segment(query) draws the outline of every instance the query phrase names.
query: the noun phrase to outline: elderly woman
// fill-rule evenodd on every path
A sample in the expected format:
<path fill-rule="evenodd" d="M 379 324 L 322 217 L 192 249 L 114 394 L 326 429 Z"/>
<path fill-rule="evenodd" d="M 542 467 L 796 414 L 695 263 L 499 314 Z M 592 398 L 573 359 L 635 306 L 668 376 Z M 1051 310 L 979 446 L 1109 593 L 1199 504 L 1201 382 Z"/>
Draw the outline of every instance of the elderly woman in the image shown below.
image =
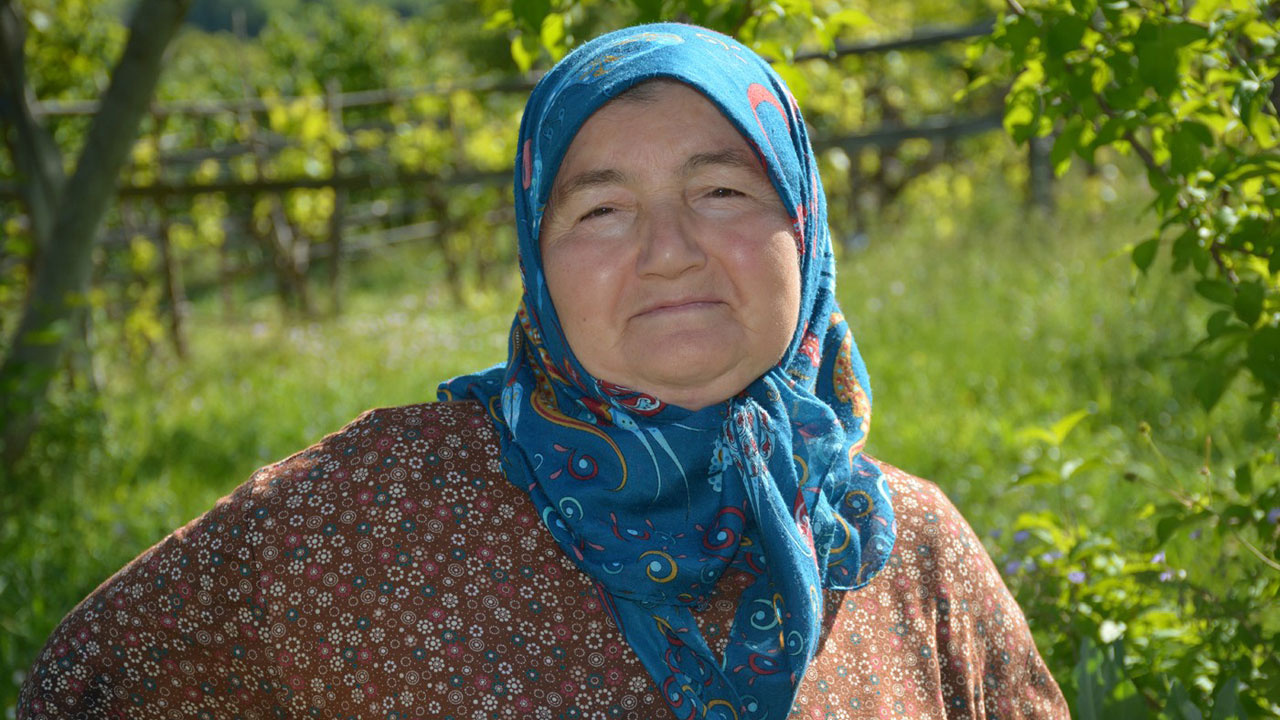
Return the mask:
<path fill-rule="evenodd" d="M 696 27 L 661 23 L 598 37 L 563 60 L 535 88 L 523 118 L 514 172 L 523 290 L 506 364 L 444 383 L 438 403 L 372 411 L 310 449 L 260 471 L 205 515 L 140 556 L 71 612 L 40 655 L 21 695 L 19 717 L 231 718 L 236 717 L 453 718 L 508 717 L 754 718 L 815 717 L 1067 717 L 1060 692 L 1037 654 L 1025 621 L 973 532 L 937 488 L 864 454 L 871 406 L 865 370 L 837 302 L 824 196 L 803 119 L 784 84 L 759 57 L 733 39 Z"/>

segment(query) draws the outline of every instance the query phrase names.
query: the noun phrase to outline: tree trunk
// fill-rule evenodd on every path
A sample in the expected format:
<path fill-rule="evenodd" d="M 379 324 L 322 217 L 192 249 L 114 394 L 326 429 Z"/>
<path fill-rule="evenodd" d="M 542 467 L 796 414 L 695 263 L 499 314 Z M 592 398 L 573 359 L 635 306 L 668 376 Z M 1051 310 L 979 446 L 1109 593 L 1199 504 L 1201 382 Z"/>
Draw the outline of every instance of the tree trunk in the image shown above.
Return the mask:
<path fill-rule="evenodd" d="M 92 243 L 115 191 L 116 182 L 161 74 L 163 53 L 180 26 L 191 0 L 140 0 L 131 19 L 127 44 L 115 68 L 71 177 L 55 199 L 47 251 L 42 253 L 16 331 L 0 369 L 0 427 L 5 465 L 10 467 L 24 453 L 54 375 L 83 312 L 89 288 Z M 12 0 L 0 0 L 0 54 L 4 59 L 0 106 L 13 104 L 20 110 L 6 113 L 6 122 L 16 117 L 18 144 L 33 130 L 42 131 L 32 118 L 27 101 L 30 93 L 20 66 L 14 67 L 14 57 L 21 57 L 22 30 L 10 26 L 21 21 Z M 27 184 L 56 187 L 56 179 L 42 171 Z M 38 165 L 23 165 L 24 173 L 38 172 Z M 33 209 L 33 224 L 39 217 Z"/>

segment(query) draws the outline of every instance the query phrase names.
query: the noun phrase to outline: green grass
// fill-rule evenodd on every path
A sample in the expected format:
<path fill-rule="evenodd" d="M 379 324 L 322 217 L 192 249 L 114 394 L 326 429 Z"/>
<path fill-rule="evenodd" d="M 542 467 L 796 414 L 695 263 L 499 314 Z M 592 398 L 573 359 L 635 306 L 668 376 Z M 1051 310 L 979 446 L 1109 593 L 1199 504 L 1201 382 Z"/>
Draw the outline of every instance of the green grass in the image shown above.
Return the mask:
<path fill-rule="evenodd" d="M 1076 183 L 1072 193 L 1063 192 L 1058 213 L 1051 219 L 997 202 L 999 196 L 1018 197 L 1015 191 L 1001 187 L 946 216 L 942 234 L 936 215 L 926 213 L 873 232 L 868 250 L 846 259 L 840 278 L 842 301 L 871 373 L 874 400 L 870 452 L 941 484 L 975 525 L 993 529 L 1009 524 L 1018 509 L 1050 502 L 1045 490 L 1010 488 L 1010 482 L 1045 450 L 1026 438 L 1028 428 L 1045 427 L 1079 409 L 1091 413 L 1060 451 L 1084 453 L 1134 445 L 1141 421 L 1153 426 L 1155 436 L 1181 458 L 1187 441 L 1194 450 L 1211 422 L 1199 408 L 1186 406 L 1189 389 L 1176 386 L 1177 356 L 1191 346 L 1202 309 L 1180 280 L 1160 270 L 1147 279 L 1136 276 L 1124 247 L 1148 232 L 1133 216 L 1143 201 L 1143 191 L 1131 188 L 1109 205 L 1095 199 L 1096 183 Z M 1087 515 L 1103 522 L 1121 520 L 1132 508 L 1105 499 L 1104 485 L 1115 479 L 1099 477 L 1084 485 L 1053 489 L 1055 503 L 1061 491 Z M 925 198 L 914 200 L 918 208 L 930 206 Z"/>
<path fill-rule="evenodd" d="M 1144 200 L 1142 190 L 1122 187 L 1112 203 L 1099 201 L 1099 180 L 1072 180 L 1053 219 L 1029 215 L 1007 199 L 1018 195 L 998 179 L 974 191 L 972 202 L 956 202 L 958 175 L 924 183 L 904 200 L 906 210 L 872 228 L 867 248 L 844 255 L 840 279 L 842 301 L 871 373 L 875 400 L 870 452 L 942 485 L 981 533 L 1008 526 L 1020 512 L 1063 507 L 1092 523 L 1130 523 L 1139 498 L 1111 491 L 1117 479 L 1102 470 L 1069 485 L 1015 485 L 1013 480 L 1048 454 L 1108 455 L 1144 467 L 1136 429 L 1144 420 L 1173 462 L 1193 467 L 1211 430 L 1222 462 L 1229 462 L 1240 408 L 1228 402 L 1213 418 L 1187 403 L 1190 392 L 1171 379 L 1203 310 L 1174 279 L 1138 281 L 1122 248 L 1146 232 L 1133 216 Z M 283 322 L 271 298 L 245 298 L 235 322 L 224 321 L 213 298 L 198 300 L 191 321 L 191 357 L 181 364 L 162 352 L 144 364 L 102 353 L 106 384 L 97 403 L 63 391 L 24 471 L 23 507 L 0 516 L 0 703 L 11 714 L 18 682 L 56 621 L 113 570 L 230 491 L 255 468 L 305 447 L 370 407 L 432 401 L 440 379 L 503 360 L 515 286 L 475 294 L 471 308 L 458 309 L 430 279 L 434 260 L 421 248 L 403 247 L 352 265 L 344 315 L 303 324 Z M 1044 427 L 1080 408 L 1092 413 L 1059 449 L 1027 439 L 1026 427 Z"/>

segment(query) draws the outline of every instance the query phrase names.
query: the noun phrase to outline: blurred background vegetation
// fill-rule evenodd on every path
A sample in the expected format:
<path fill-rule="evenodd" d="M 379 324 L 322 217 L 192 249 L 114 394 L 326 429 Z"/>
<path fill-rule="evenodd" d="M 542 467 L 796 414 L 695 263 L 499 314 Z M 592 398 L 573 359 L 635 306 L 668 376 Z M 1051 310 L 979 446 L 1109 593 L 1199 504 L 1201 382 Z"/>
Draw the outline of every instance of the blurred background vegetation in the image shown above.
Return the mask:
<path fill-rule="evenodd" d="M 1263 217 L 1235 266 L 1230 232 L 1158 253 L 1181 195 L 1210 166 L 1215 148 L 1271 163 L 1275 104 L 1263 102 L 1274 91 L 1275 3 L 1200 3 L 1232 13 L 1244 69 L 1264 71 L 1232 123 L 1212 125 L 1192 165 L 1168 157 L 1191 152 L 1138 97 L 1123 128 L 1087 133 L 1052 94 L 1052 72 L 1080 64 L 1070 53 L 1112 25 L 1128 34 L 1110 52 L 1139 56 L 1144 23 L 1168 52 L 1132 63 L 1157 100 L 1178 93 L 1160 62 L 1195 80 L 1179 56 L 1214 58 L 1211 39 L 1172 40 L 1184 18 L 1162 4 L 1019 3 L 637 0 L 621 3 L 553 0 L 196 0 L 172 43 L 86 260 L 90 273 L 30 436 L 0 476 L 0 704 L 10 716 L 25 671 L 57 620 L 116 568 L 230 491 L 255 468 L 303 448 L 370 407 L 430 401 L 439 380 L 501 360 L 518 291 L 508 178 L 520 108 L 535 78 L 570 47 L 602 31 L 641 20 L 688 19 L 732 33 L 776 61 L 804 108 L 820 152 L 841 263 L 841 299 L 873 377 L 876 413 L 871 453 L 939 483 L 979 532 L 1026 611 L 1040 647 L 1078 717 L 1263 718 L 1279 715 L 1280 476 L 1270 346 L 1278 305 L 1274 167 L 1249 207 L 1220 200 L 1236 217 Z M 115 0 L 0 0 L 22 22 L 32 112 L 72 177 L 126 38 L 133 3 Z M 61 259 L 42 236 L 18 137 L 8 125 L 0 172 L 0 353 L 9 356 L 38 270 Z M 1122 72 L 1096 87 L 1107 109 L 1124 99 L 1108 91 Z M 1188 20 L 1210 29 L 1217 16 Z"/>

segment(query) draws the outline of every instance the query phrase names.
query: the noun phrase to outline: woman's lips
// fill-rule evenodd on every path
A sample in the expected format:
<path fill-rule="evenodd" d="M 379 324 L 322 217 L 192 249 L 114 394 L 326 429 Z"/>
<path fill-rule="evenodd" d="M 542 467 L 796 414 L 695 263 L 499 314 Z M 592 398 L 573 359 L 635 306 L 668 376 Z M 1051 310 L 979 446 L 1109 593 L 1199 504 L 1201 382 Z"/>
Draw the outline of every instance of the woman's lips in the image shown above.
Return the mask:
<path fill-rule="evenodd" d="M 719 300 L 714 298 L 694 297 L 668 301 L 662 301 L 648 306 L 641 310 L 635 317 L 649 317 L 670 315 L 688 312 L 693 312 L 711 309 L 724 304 Z"/>

